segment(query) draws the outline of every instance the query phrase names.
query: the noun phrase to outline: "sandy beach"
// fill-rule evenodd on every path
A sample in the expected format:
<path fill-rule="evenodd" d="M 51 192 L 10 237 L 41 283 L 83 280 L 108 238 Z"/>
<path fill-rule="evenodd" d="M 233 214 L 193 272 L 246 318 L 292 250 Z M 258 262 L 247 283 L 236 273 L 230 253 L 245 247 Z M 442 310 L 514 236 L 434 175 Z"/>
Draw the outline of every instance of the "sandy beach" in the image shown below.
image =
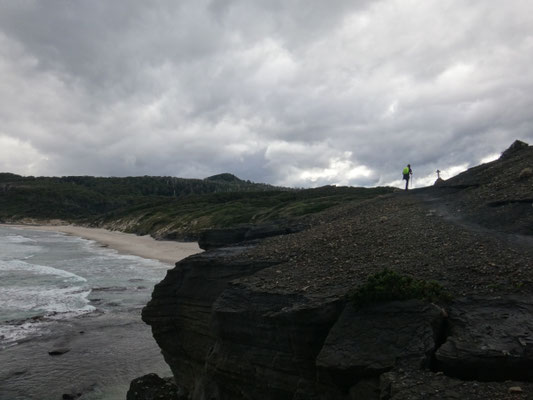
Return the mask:
<path fill-rule="evenodd" d="M 15 228 L 59 232 L 95 241 L 104 246 L 114 249 L 122 254 L 126 254 L 135 255 L 143 258 L 154 259 L 167 264 L 173 265 L 178 261 L 190 255 L 198 253 L 202 251 L 196 242 L 159 241 L 154 239 L 148 235 L 143 236 L 98 228 L 91 228 L 69 225 L 28 225 L 0 224 L 0 225 Z"/>

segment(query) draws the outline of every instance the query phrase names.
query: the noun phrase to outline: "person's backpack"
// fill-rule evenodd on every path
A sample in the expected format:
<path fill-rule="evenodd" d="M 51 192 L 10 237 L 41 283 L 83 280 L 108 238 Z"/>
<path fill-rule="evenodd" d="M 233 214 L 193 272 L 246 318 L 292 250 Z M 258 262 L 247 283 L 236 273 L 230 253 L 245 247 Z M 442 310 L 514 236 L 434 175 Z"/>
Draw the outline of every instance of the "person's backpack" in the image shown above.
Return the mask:
<path fill-rule="evenodd" d="M 408 175 L 410 171 L 409 167 L 405 167 L 403 170 L 403 175 Z"/>

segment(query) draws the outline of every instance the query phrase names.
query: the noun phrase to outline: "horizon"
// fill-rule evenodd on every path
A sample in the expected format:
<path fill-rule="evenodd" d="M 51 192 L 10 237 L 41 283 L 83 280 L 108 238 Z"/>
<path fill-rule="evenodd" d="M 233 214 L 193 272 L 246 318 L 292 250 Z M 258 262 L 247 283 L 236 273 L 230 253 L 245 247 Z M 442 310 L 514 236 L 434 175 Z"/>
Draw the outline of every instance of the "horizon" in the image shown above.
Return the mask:
<path fill-rule="evenodd" d="M 371 186 L 365 186 L 330 184 L 329 183 L 318 186 L 308 186 L 304 187 L 290 186 L 281 186 L 266 182 L 255 181 L 248 179 L 244 179 L 231 172 L 219 172 L 209 176 L 201 178 L 166 175 L 24 175 L 6 171 L 0 171 L 0 174 L 11 174 L 27 178 L 55 178 L 78 177 L 111 178 L 138 178 L 142 177 L 159 178 L 170 178 L 185 179 L 206 180 L 213 177 L 221 175 L 230 175 L 242 181 L 248 181 L 255 184 L 263 184 L 291 189 L 309 189 L 318 188 L 326 186 L 374 188 L 379 187 L 398 187 L 403 188 L 405 184 L 402 179 L 395 180 L 387 184 Z M 465 164 L 460 166 L 456 166 L 447 172 L 439 170 L 441 179 L 446 180 L 456 176 L 472 168 L 480 165 L 498 160 L 502 153 L 494 154 L 483 159 L 478 164 L 472 165 Z M 437 173 L 436 170 L 433 174 L 420 178 L 411 176 L 409 187 L 411 189 L 421 188 L 425 187 L 432 186 L 437 179 L 432 176 Z M 415 186 L 415 177 L 419 182 Z"/>
<path fill-rule="evenodd" d="M 398 187 L 403 188 L 405 184 L 402 179 L 396 180 L 387 185 L 367 186 L 342 185 L 332 184 L 327 184 L 319 186 L 298 187 L 294 186 L 279 186 L 271 183 L 254 181 L 248 179 L 244 179 L 230 172 L 220 172 L 206 177 L 200 178 L 166 175 L 125 175 L 121 176 L 115 175 L 31 175 L 23 175 L 1 170 L 0 174 L 10 174 L 20 176 L 26 178 L 55 178 L 78 177 L 109 178 L 139 178 L 143 177 L 156 178 L 172 178 L 183 179 L 206 180 L 219 175 L 230 175 L 242 181 L 247 181 L 256 184 L 262 184 L 290 189 L 312 189 L 326 186 L 345 187 L 360 187 L 365 188 L 388 187 Z M 501 153 L 496 156 L 492 156 L 488 157 L 478 164 L 463 168 L 463 166 L 456 168 L 445 178 L 440 178 L 446 180 L 458 175 L 473 167 L 498 160 L 501 155 Z M 419 179 L 424 183 L 417 185 L 414 184 L 414 179 L 412 174 L 409 185 L 410 189 L 432 186 L 436 180 L 429 176 Z M 439 171 L 440 175 L 446 175 L 447 172 Z"/>
<path fill-rule="evenodd" d="M 415 187 L 431 185 L 439 168 L 444 179 L 499 156 L 515 139 L 533 143 L 533 71 L 533 3 L 515 0 L 503 3 L 493 0 L 466 4 L 459 0 L 362 0 L 355 2 L 340 0 L 326 4 L 318 0 L 261 2 L 204 0 L 176 2 L 161 0 L 154 4 L 133 0 L 126 7 L 101 0 L 85 3 L 52 0 L 45 2 L 0 2 L 0 169 L 27 176 L 173 176 L 199 180 L 226 170 L 242 179 L 285 187 L 356 186 L 401 186 L 401 170 L 408 162 L 414 167 Z"/>

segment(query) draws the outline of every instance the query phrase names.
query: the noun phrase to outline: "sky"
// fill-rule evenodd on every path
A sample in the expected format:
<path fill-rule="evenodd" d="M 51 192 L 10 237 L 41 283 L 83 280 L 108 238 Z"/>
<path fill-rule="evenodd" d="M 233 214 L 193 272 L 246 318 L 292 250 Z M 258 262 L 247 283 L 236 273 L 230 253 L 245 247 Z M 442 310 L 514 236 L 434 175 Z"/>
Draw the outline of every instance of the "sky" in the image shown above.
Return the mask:
<path fill-rule="evenodd" d="M 412 166 L 415 186 L 432 185 L 438 168 L 446 179 L 467 168 L 496 158 L 517 138 L 533 145 L 533 2 L 529 0 L 171 0 L 86 1 L 78 0 L 0 0 L 0 171 L 35 176 L 93 175 L 98 176 L 134 176 L 145 175 L 202 178 L 226 171 L 243 179 L 293 187 L 315 187 L 329 184 L 358 186 L 401 185 L 401 171 L 408 162 Z"/>

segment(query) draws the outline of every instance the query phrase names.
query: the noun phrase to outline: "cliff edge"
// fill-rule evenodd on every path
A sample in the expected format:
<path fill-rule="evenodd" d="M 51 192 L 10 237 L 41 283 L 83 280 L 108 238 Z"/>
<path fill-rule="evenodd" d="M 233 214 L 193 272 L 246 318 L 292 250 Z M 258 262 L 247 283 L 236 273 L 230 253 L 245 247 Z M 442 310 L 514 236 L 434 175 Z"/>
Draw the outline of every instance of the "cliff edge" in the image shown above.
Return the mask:
<path fill-rule="evenodd" d="M 302 231 L 207 251 L 180 261 L 154 289 L 152 299 L 142 312 L 143 320 L 152 327 L 153 335 L 173 373 L 180 399 L 344 399 L 513 399 L 533 397 L 533 177 L 527 171 L 533 161 L 533 148 L 518 141 L 497 160 L 474 168 L 435 187 L 384 195 L 370 200 L 342 205 L 311 217 Z M 440 300 L 408 299 L 372 302 L 361 306 L 352 302 L 352 294 L 385 269 L 420 282 L 435 281 L 448 294 Z M 130 390 L 129 399 L 147 398 L 140 391 Z"/>

